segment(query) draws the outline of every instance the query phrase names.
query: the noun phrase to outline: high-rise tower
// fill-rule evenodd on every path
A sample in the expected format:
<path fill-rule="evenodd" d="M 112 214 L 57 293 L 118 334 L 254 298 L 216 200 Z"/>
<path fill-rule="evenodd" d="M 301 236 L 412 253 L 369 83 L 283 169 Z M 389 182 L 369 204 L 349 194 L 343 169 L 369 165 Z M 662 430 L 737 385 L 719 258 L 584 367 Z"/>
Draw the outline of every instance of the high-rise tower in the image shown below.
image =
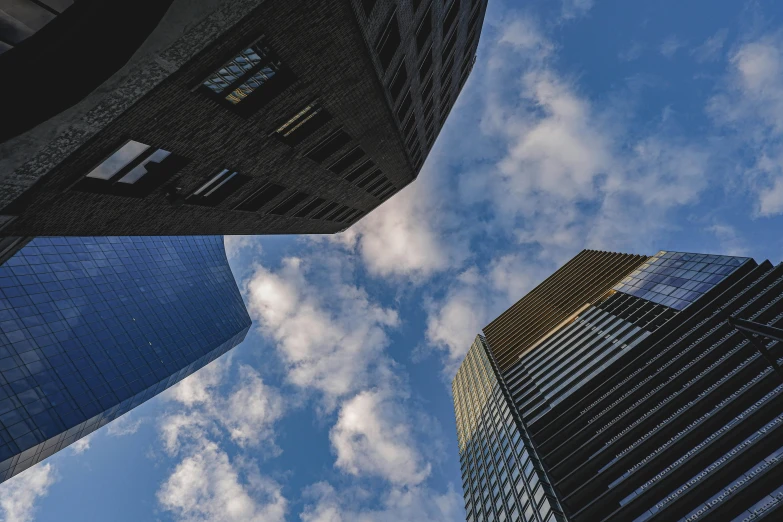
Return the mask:
<path fill-rule="evenodd" d="M 586 251 L 577 256 L 485 328 L 486 338 L 479 336 L 457 374 L 453 386 L 468 520 L 580 521 L 671 520 L 757 520 L 772 515 L 783 501 L 783 467 L 777 465 L 783 450 L 783 397 L 783 372 L 779 367 L 781 330 L 775 328 L 783 317 L 783 267 L 737 257 L 665 252 L 612 269 L 588 261 L 620 255 Z M 486 361 L 479 372 L 475 360 Z M 577 290 L 579 284 L 593 291 Z"/>
<path fill-rule="evenodd" d="M 415 179 L 473 67 L 487 0 L 426 1 L 422 0 L 205 0 L 195 5 L 190 0 L 42 1 L 18 0 L 0 29 L 0 105 L 4 125 L 0 126 L 0 235 L 11 237 L 93 235 L 258 234 L 334 233 L 345 229 Z"/>
<path fill-rule="evenodd" d="M 221 237 L 188 237 L 75 238 L 36 238 L 0 268 L 0 482 L 7 479 L 65 447 L 168 388 L 243 341 L 251 323 L 226 258 Z"/>

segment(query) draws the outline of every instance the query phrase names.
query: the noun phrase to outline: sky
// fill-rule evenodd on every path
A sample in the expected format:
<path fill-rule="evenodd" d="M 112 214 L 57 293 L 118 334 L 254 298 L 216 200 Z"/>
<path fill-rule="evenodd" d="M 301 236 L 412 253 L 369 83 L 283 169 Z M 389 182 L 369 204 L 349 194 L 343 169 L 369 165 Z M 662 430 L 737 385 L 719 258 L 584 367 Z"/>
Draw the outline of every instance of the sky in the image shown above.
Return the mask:
<path fill-rule="evenodd" d="M 12 522 L 46 521 L 309 522 L 425 520 L 431 522 L 464 520 L 450 381 L 480 328 L 583 248 L 650 254 L 663 250 L 746 255 L 779 263 L 783 254 L 783 4 L 774 0 L 611 1 L 607 0 L 490 0 L 476 65 L 417 180 L 342 235 L 315 237 L 227 237 L 227 254 L 255 325 L 243 344 L 186 380 L 55 456 L 0 485 L 0 520 Z"/>

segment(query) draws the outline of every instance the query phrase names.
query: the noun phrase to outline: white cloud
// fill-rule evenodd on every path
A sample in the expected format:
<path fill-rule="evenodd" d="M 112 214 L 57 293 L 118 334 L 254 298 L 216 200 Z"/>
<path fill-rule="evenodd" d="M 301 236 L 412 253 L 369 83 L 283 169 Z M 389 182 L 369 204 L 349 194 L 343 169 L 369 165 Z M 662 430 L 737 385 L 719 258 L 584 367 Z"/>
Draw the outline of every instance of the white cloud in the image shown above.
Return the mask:
<path fill-rule="evenodd" d="M 720 244 L 721 253 L 725 255 L 736 256 L 748 256 L 748 249 L 743 239 L 738 233 L 735 227 L 725 224 L 715 224 L 706 228 L 707 231 L 715 235 Z"/>
<path fill-rule="evenodd" d="M 685 46 L 685 43 L 675 36 L 670 34 L 662 43 L 659 49 L 661 54 L 667 58 L 672 58 L 677 52 L 681 48 Z"/>
<path fill-rule="evenodd" d="M 91 440 L 93 435 L 91 434 L 86 436 L 79 439 L 69 446 L 69 447 L 74 455 L 79 455 L 83 453 L 91 447 Z"/>
<path fill-rule="evenodd" d="M 463 278 L 452 285 L 443 299 L 432 302 L 426 307 L 428 314 L 427 321 L 426 338 L 431 345 L 445 350 L 444 371 L 449 378 L 455 372 L 475 337 L 490 319 L 490 306 L 486 299 L 489 292 L 483 291 L 480 285 L 469 283 Z M 478 271 L 474 268 L 469 271 Z"/>
<path fill-rule="evenodd" d="M 133 412 L 129 412 L 114 420 L 108 424 L 107 431 L 108 435 L 119 437 L 135 434 L 148 419 L 143 417 L 135 418 Z"/>
<path fill-rule="evenodd" d="M 0 508 L 5 522 L 32 522 L 35 516 L 36 502 L 46 495 L 50 487 L 56 480 L 56 473 L 51 463 L 43 463 L 31 467 L 2 484 L 0 488 Z"/>
<path fill-rule="evenodd" d="M 365 499 L 362 491 L 338 491 L 328 483 L 320 482 L 309 487 L 305 495 L 310 501 L 300 515 L 302 522 L 390 522 L 426 520 L 432 522 L 452 522 L 464 519 L 464 510 L 462 496 L 450 488 L 442 494 L 426 487 L 394 488 L 384 494 L 379 508 L 359 508 Z"/>
<path fill-rule="evenodd" d="M 238 365 L 234 386 L 226 393 L 221 393 L 220 386 L 233 370 L 230 358 L 221 358 L 187 378 L 166 392 L 166 398 L 179 406 L 179 410 L 167 412 L 158 423 L 165 452 L 180 459 L 158 491 L 157 497 L 161 506 L 181 522 L 208 522 L 283 521 L 287 508 L 287 502 L 278 483 L 262 475 L 254 461 L 244 456 L 243 450 L 248 447 L 258 447 L 265 453 L 278 451 L 274 444 L 274 424 L 283 415 L 283 400 L 278 391 L 266 385 L 255 370 L 245 365 Z M 220 442 L 226 436 L 241 449 L 238 455 L 231 458 Z"/>
<path fill-rule="evenodd" d="M 332 254 L 317 248 L 312 257 L 320 263 L 314 267 L 297 258 L 285 258 L 280 269 L 274 272 L 259 265 L 246 284 L 250 312 L 262 333 L 273 340 L 287 368 L 289 381 L 302 388 L 315 390 L 322 394 L 327 411 L 335 408 L 338 400 L 374 382 L 387 363 L 382 352 L 389 342 L 385 329 L 397 327 L 399 323 L 397 312 L 374 303 L 364 290 L 351 282 L 351 269 L 343 264 L 342 253 Z"/>
<path fill-rule="evenodd" d="M 721 56 L 728 36 L 728 29 L 720 29 L 712 36 L 708 38 L 699 46 L 693 49 L 691 53 L 698 62 L 709 62 L 718 60 Z"/>
<path fill-rule="evenodd" d="M 342 404 L 337 422 L 330 432 L 330 439 L 337 458 L 335 465 L 340 469 L 354 476 L 378 476 L 397 486 L 411 486 L 419 484 L 429 476 L 430 465 L 424 462 L 416 447 L 411 422 L 405 409 L 395 395 L 387 390 L 374 389 L 361 392 Z"/>
<path fill-rule="evenodd" d="M 644 50 L 644 46 L 638 42 L 633 42 L 628 46 L 621 50 L 618 54 L 618 60 L 625 62 L 629 62 L 634 61 L 641 57 Z"/>
<path fill-rule="evenodd" d="M 562 0 L 561 17 L 562 19 L 567 20 L 586 15 L 593 6 L 594 4 L 594 0 Z"/>
<path fill-rule="evenodd" d="M 728 76 L 724 86 L 708 103 L 707 110 L 717 123 L 732 132 L 733 141 L 743 155 L 752 158 L 751 163 L 745 170 L 745 185 L 757 198 L 757 214 L 761 216 L 771 216 L 783 213 L 783 32 L 760 36 L 754 40 L 744 42 L 730 53 Z"/>
<path fill-rule="evenodd" d="M 161 487 L 157 494 L 160 504 L 181 522 L 272 522 L 284 520 L 287 504 L 279 484 L 262 476 L 254 466 L 229 457 L 215 442 L 204 440 L 184 457 Z"/>
<path fill-rule="evenodd" d="M 233 260 L 239 257 L 240 253 L 244 251 L 250 251 L 256 255 L 260 254 L 262 249 L 260 236 L 246 235 L 226 235 L 224 238 L 224 246 L 228 260 Z"/>
<path fill-rule="evenodd" d="M 168 453 L 177 453 L 184 441 L 199 440 L 209 434 L 224 430 L 233 442 L 241 447 L 258 446 L 263 443 L 269 448 L 274 448 L 274 423 L 282 417 L 284 410 L 284 400 L 277 390 L 265 384 L 256 370 L 246 365 L 239 365 L 237 382 L 227 395 L 220 394 L 217 389 L 231 369 L 230 359 L 226 358 L 214 362 L 180 382 L 167 393 L 167 397 L 183 405 L 186 409 L 163 416 L 160 424 L 161 434 Z"/>
<path fill-rule="evenodd" d="M 359 253 L 368 271 L 373 275 L 396 278 L 403 277 L 413 281 L 420 281 L 434 274 L 459 265 L 464 258 L 467 250 L 460 236 L 460 230 L 455 227 L 455 216 L 448 211 L 446 203 L 449 197 L 449 187 L 437 187 L 438 178 L 432 165 L 438 163 L 437 157 L 428 160 L 418 179 L 344 233 L 334 237 L 333 241 Z"/>

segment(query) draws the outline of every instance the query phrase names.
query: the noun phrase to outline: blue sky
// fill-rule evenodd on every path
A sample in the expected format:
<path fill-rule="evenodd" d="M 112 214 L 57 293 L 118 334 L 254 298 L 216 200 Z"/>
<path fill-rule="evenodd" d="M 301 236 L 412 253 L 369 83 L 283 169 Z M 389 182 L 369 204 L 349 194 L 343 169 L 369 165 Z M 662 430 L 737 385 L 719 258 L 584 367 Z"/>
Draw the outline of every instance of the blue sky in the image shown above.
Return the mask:
<path fill-rule="evenodd" d="M 661 249 L 748 255 L 778 263 L 783 255 L 783 7 L 776 1 L 673 1 L 643 2 L 582 0 L 507 2 L 491 0 L 474 70 L 417 181 L 345 233 L 330 237 L 228 237 L 230 259 L 255 323 L 246 341 L 230 354 L 95 434 L 0 486 L 0 517 L 7 521 L 332 521 L 464 520 L 449 382 L 479 329 L 582 248 L 651 254 Z"/>

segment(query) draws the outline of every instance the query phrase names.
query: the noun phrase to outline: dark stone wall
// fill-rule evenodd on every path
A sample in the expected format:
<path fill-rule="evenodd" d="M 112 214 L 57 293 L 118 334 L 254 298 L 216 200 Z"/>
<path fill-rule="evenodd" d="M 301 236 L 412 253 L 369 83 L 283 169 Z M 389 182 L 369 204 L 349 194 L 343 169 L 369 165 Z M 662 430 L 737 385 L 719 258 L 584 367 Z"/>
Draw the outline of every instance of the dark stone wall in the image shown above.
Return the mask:
<path fill-rule="evenodd" d="M 414 16 L 410 0 L 401 0 L 397 6 L 402 42 L 387 71 L 383 71 L 373 48 L 396 2 L 379 0 L 367 18 L 359 1 L 331 0 L 265 1 L 180 67 L 45 174 L 32 188 L 0 212 L 18 217 L 2 230 L 3 235 L 110 235 L 330 233 L 341 231 L 383 201 L 326 169 L 329 164 L 352 147 L 360 145 L 395 188 L 382 196 L 385 200 L 414 179 L 429 148 L 424 127 L 423 103 L 418 86 L 415 28 L 428 6 L 424 1 Z M 296 81 L 250 116 L 240 116 L 197 89 L 201 82 L 247 45 L 262 35 L 296 77 Z M 142 199 L 74 191 L 74 184 L 129 139 L 167 150 L 191 160 L 168 184 Z M 362 211 L 347 223 L 291 217 L 304 203 L 283 217 L 264 213 L 296 189 Z M 234 169 L 253 179 L 215 208 L 171 203 L 165 192 L 175 185 L 186 196 L 223 168 Z M 332 121 L 292 148 L 269 135 L 284 121 L 315 99 L 332 114 Z M 474 7 L 484 12 L 484 0 L 463 0 L 457 23 L 458 36 L 452 91 L 460 90 L 460 65 L 476 47 L 481 20 L 473 43 L 466 42 L 468 21 Z M 267 180 L 288 189 L 258 212 L 229 210 Z M 331 131 L 341 127 L 353 140 L 320 164 L 303 155 Z M 418 138 L 404 135 L 395 109 L 410 86 Z M 388 91 L 390 78 L 401 59 L 406 61 L 409 79 L 395 105 Z M 163 56 L 176 64 L 178 52 L 187 57 L 189 41 L 199 36 L 191 31 L 178 40 Z M 437 50 L 444 6 L 437 0 L 432 2 L 434 29 L 431 37 Z M 436 79 L 435 96 L 440 96 L 440 60 L 435 58 L 432 75 Z M 457 94 L 435 116 L 437 132 Z M 412 154 L 419 146 L 423 155 Z"/>

